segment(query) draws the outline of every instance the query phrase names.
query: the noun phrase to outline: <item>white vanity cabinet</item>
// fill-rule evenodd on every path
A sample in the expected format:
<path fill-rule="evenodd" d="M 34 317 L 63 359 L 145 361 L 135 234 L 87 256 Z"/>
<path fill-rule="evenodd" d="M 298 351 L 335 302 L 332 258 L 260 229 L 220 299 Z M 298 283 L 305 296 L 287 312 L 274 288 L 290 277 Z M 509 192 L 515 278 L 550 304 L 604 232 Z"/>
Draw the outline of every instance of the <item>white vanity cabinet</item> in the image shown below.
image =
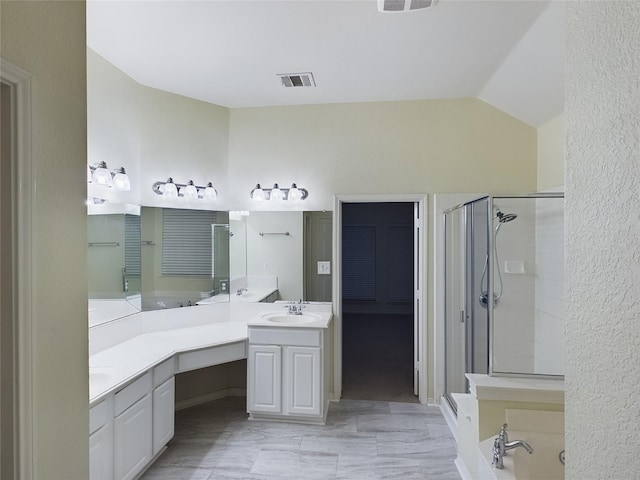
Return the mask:
<path fill-rule="evenodd" d="M 327 329 L 316 328 L 250 327 L 249 332 L 247 407 L 252 419 L 277 419 L 310 423 L 324 423 L 328 407 L 328 356 L 325 350 L 327 343 Z"/>
<path fill-rule="evenodd" d="M 97 480 L 111 480 L 113 476 L 114 457 L 113 450 L 114 434 L 113 423 L 113 395 L 108 397 L 90 408 L 90 435 L 89 439 L 90 461 L 90 478 Z"/>
<path fill-rule="evenodd" d="M 172 357 L 143 374 L 114 394 L 107 395 L 90 409 L 90 480 L 127 480 L 136 478 L 160 453 L 174 434 L 175 388 L 175 361 Z"/>
<path fill-rule="evenodd" d="M 152 445 L 152 452 L 154 457 L 159 453 L 174 435 L 175 415 L 175 381 L 174 377 L 175 365 L 175 360 L 172 358 L 154 367 L 153 373 L 153 381 L 154 387 L 152 396 L 153 410 L 152 430 L 153 434 Z"/>
<path fill-rule="evenodd" d="M 152 387 L 152 378 L 150 371 L 142 376 L 119 392 L 115 394 L 114 443 L 114 479 L 125 480 L 133 479 L 151 460 L 153 455 L 152 448 L 152 420 L 153 416 Z"/>

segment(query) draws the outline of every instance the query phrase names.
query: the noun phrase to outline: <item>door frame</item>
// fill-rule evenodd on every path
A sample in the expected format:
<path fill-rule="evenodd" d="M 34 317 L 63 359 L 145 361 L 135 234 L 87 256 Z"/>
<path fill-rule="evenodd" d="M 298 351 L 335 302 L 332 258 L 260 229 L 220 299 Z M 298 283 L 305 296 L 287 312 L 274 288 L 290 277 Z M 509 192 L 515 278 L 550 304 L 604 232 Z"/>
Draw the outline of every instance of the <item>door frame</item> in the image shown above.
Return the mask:
<path fill-rule="evenodd" d="M 419 222 L 417 226 L 419 228 L 418 243 L 416 250 L 417 256 L 414 260 L 418 283 L 421 288 L 416 292 L 416 301 L 422 307 L 418 309 L 418 317 L 416 322 L 418 331 L 414 333 L 414 343 L 417 347 L 418 369 L 418 398 L 420 402 L 426 404 L 428 400 L 427 386 L 428 379 L 427 356 L 427 304 L 426 300 L 428 288 L 427 275 L 427 233 L 428 223 L 425 217 L 427 210 L 428 194 L 359 194 L 355 195 L 334 195 L 333 230 L 333 287 L 332 298 L 334 319 L 333 324 L 333 399 L 337 400 L 341 398 L 342 388 L 342 242 L 342 203 L 392 203 L 396 202 L 413 203 L 418 205 Z"/>
<path fill-rule="evenodd" d="M 36 180 L 32 163 L 32 129 L 31 74 L 0 57 L 0 80 L 11 89 L 12 105 L 11 121 L 12 127 L 11 169 L 12 173 L 11 212 L 12 221 L 11 232 L 13 239 L 13 273 L 14 279 L 11 294 L 13 298 L 13 351 L 15 378 L 13 383 L 14 415 L 14 443 L 13 447 L 14 469 L 14 478 L 31 479 L 34 473 L 33 459 L 35 439 L 33 433 L 34 418 L 33 397 L 34 393 L 33 332 L 33 301 L 35 280 L 33 274 L 33 248 L 32 241 L 34 234 L 33 213 Z"/>

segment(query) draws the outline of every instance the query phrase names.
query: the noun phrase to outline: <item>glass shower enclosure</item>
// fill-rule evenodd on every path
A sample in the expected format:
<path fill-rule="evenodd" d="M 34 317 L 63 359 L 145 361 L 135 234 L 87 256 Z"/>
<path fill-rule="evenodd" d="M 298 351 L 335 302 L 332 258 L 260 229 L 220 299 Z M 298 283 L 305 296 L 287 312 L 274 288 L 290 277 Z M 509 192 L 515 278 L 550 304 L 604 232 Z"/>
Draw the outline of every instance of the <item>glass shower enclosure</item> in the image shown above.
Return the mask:
<path fill-rule="evenodd" d="M 444 211 L 445 254 L 445 397 L 456 411 L 456 405 L 451 393 L 465 393 L 469 390 L 465 373 L 477 373 L 493 375 L 561 377 L 564 371 L 563 349 L 564 345 L 564 198 L 562 192 L 517 196 L 486 196 Z"/>

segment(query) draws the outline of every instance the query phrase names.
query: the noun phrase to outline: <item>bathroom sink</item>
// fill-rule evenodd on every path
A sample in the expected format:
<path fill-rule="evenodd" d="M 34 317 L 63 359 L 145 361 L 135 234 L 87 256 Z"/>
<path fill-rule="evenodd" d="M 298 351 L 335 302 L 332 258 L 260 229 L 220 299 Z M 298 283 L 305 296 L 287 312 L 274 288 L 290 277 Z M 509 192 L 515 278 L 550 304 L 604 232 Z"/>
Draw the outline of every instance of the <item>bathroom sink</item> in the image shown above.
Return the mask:
<path fill-rule="evenodd" d="M 109 386 L 112 382 L 115 375 L 115 369 L 110 367 L 89 367 L 89 385 L 90 391 L 100 390 L 101 389 Z"/>
<path fill-rule="evenodd" d="M 320 319 L 320 317 L 316 315 L 308 314 L 297 315 L 291 314 L 282 314 L 279 313 L 275 314 L 267 314 L 261 317 L 271 323 L 283 325 L 295 325 L 304 324 L 316 321 Z"/>

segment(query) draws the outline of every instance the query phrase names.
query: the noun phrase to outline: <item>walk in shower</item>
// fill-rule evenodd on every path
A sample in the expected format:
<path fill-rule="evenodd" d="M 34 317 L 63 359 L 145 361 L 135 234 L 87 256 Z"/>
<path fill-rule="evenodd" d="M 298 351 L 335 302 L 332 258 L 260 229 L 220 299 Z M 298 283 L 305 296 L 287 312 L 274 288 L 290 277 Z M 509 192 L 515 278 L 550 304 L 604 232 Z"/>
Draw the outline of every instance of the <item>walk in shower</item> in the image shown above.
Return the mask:
<path fill-rule="evenodd" d="M 521 196 L 487 196 L 446 210 L 443 216 L 445 236 L 445 396 L 455 410 L 452 393 L 466 393 L 468 389 L 465 373 L 479 373 L 495 375 L 561 377 L 564 372 L 563 350 L 564 346 L 564 197 L 562 192 Z"/>

